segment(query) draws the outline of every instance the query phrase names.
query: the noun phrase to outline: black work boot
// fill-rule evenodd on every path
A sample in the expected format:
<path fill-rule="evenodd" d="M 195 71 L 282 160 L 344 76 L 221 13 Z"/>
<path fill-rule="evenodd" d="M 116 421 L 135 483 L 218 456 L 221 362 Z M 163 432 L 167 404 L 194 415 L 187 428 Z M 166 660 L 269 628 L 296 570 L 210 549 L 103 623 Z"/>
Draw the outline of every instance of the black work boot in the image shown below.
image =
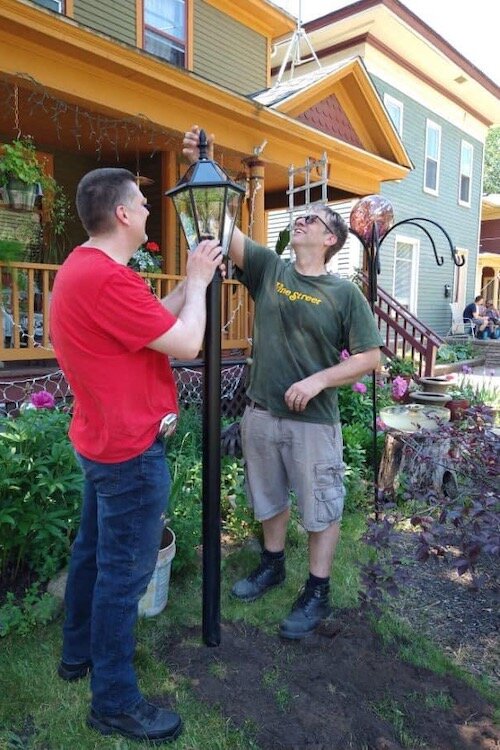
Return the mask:
<path fill-rule="evenodd" d="M 284 554 L 278 558 L 269 558 L 264 551 L 261 556 L 261 561 L 258 567 L 249 574 L 246 578 L 242 579 L 235 583 L 231 591 L 232 596 L 241 600 L 249 602 L 253 601 L 259 598 L 269 589 L 284 582 L 286 576 L 285 569 L 285 558 Z"/>
<path fill-rule="evenodd" d="M 314 585 L 308 581 L 305 586 L 302 592 L 292 606 L 292 609 L 288 617 L 284 619 L 280 625 L 279 633 L 281 637 L 294 640 L 300 639 L 313 632 L 322 621 L 330 617 L 333 612 L 329 602 L 329 582 L 324 584 Z"/>
<path fill-rule="evenodd" d="M 57 672 L 60 678 L 66 681 L 77 681 L 87 676 L 92 671 L 92 662 L 88 661 L 77 664 L 71 664 L 61 661 L 58 666 Z"/>
<path fill-rule="evenodd" d="M 148 741 L 152 744 L 160 744 L 176 739 L 182 731 L 182 722 L 180 717 L 177 713 L 156 706 L 143 699 L 135 708 L 123 714 L 103 715 L 92 709 L 87 719 L 87 725 L 104 735 L 118 734 L 137 741 Z"/>

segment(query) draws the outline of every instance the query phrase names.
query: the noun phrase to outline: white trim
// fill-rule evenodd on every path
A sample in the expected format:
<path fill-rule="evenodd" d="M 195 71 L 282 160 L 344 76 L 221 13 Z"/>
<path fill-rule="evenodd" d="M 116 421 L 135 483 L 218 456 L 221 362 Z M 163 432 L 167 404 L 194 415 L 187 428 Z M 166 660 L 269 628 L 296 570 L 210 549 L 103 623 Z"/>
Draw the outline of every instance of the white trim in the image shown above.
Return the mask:
<path fill-rule="evenodd" d="M 387 93 L 384 93 L 384 104 L 386 107 L 389 116 L 392 122 L 401 138 L 403 134 L 403 118 L 404 106 L 402 102 L 394 97 Z M 394 107 L 398 111 L 399 115 L 399 126 L 393 119 L 389 111 L 389 107 Z"/>
<path fill-rule="evenodd" d="M 442 129 L 440 125 L 427 118 L 426 120 L 425 143 L 423 174 L 423 191 L 429 194 L 439 196 L 440 161 L 441 155 L 441 139 Z M 431 188 L 426 185 L 426 169 L 428 160 L 432 159 L 436 164 L 436 188 Z M 437 158 L 429 156 L 428 152 L 429 132 L 434 129 L 438 136 L 438 149 Z"/>
<path fill-rule="evenodd" d="M 417 316 L 418 298 L 419 259 L 420 251 L 420 241 L 414 237 L 402 235 L 396 235 L 394 243 L 393 269 L 392 290 L 392 295 L 396 300 L 396 277 L 397 253 L 398 243 L 402 243 L 409 244 L 412 248 L 412 256 L 410 261 L 411 265 L 409 300 L 407 308 L 413 315 Z M 405 303 L 398 300 L 401 305 Z"/>
<path fill-rule="evenodd" d="M 472 144 L 462 138 L 460 149 L 460 163 L 459 170 L 458 193 L 458 204 L 462 206 L 469 207 L 471 206 L 472 185 L 473 167 L 473 160 L 474 150 Z M 461 195 L 462 177 L 468 177 L 469 181 L 469 191 L 468 201 L 461 200 Z M 463 168 L 464 156 L 464 151 L 468 150 L 470 153 L 470 170 L 469 174 L 466 174 Z"/>

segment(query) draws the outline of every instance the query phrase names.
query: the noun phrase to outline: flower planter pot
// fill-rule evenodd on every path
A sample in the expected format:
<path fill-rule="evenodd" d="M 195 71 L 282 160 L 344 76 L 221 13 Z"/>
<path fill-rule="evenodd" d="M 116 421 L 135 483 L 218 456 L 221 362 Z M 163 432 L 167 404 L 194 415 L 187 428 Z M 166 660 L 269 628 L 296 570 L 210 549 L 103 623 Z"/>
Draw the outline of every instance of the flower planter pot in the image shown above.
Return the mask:
<path fill-rule="evenodd" d="M 37 188 L 36 184 L 29 184 L 19 180 L 11 178 L 7 184 L 6 188 L 9 201 L 10 208 L 21 211 L 32 211 L 33 209 L 37 193 Z"/>
<path fill-rule="evenodd" d="M 451 421 L 458 421 L 464 418 L 464 414 L 466 410 L 470 407 L 470 402 L 466 399 L 460 399 L 456 398 L 448 401 L 446 407 L 450 410 L 451 416 Z"/>
<path fill-rule="evenodd" d="M 434 392 L 414 391 L 410 393 L 410 400 L 420 404 L 431 406 L 440 406 L 447 407 L 450 397 L 445 394 Z"/>
<path fill-rule="evenodd" d="M 425 393 L 432 392 L 430 393 L 446 394 L 450 385 L 450 381 L 446 377 L 438 376 L 432 377 L 423 377 L 418 380 L 419 385 Z"/>

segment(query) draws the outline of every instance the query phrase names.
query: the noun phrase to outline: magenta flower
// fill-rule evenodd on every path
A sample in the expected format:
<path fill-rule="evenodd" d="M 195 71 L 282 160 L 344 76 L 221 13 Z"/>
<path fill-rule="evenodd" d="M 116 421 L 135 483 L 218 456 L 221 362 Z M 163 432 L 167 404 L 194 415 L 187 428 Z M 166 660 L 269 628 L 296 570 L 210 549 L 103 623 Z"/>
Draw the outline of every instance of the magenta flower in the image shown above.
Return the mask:
<path fill-rule="evenodd" d="M 343 349 L 340 354 L 340 357 L 341 361 L 344 361 L 350 358 L 350 353 L 347 349 Z"/>
<path fill-rule="evenodd" d="M 367 388 L 366 385 L 360 382 L 357 382 L 352 385 L 352 390 L 355 392 L 363 394 L 367 392 Z"/>
<path fill-rule="evenodd" d="M 376 424 L 377 430 L 382 432 L 386 430 L 387 428 L 386 424 L 385 424 L 381 418 L 382 417 L 377 417 L 376 422 Z"/>
<path fill-rule="evenodd" d="M 31 404 L 38 409 L 53 409 L 55 406 L 55 400 L 53 395 L 46 390 L 42 390 L 31 395 L 30 400 Z"/>
<path fill-rule="evenodd" d="M 392 382 L 391 391 L 392 396 L 395 400 L 399 400 L 404 397 L 408 390 L 408 384 L 406 380 L 400 376 L 396 376 Z"/>

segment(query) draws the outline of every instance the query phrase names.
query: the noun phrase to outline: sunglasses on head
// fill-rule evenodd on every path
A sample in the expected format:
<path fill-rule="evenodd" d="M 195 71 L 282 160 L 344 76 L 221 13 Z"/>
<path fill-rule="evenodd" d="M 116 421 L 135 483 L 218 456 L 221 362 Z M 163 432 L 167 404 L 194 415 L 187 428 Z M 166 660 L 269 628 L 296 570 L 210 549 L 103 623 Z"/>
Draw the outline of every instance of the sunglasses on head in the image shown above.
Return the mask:
<path fill-rule="evenodd" d="M 333 233 L 331 229 L 323 219 L 317 214 L 308 214 L 297 217 L 294 221 L 293 224 L 294 229 L 296 227 L 299 221 L 304 221 L 307 225 L 312 224 L 318 221 L 322 223 L 328 232 L 328 233 L 332 234 Z"/>

